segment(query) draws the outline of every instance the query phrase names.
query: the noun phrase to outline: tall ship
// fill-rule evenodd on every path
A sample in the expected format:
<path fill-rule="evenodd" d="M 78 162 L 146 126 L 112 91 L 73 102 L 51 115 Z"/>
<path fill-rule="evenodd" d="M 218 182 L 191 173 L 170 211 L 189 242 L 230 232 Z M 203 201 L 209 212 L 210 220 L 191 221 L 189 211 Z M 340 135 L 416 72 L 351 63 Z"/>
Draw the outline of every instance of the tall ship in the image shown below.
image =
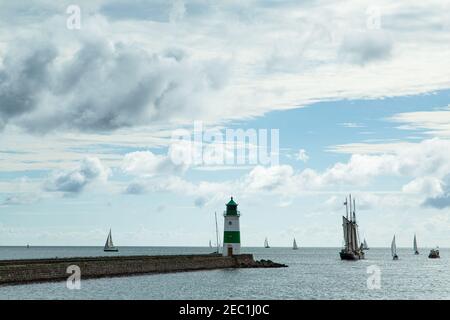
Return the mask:
<path fill-rule="evenodd" d="M 267 237 L 266 236 L 264 243 L 264 248 L 270 248 Z"/>
<path fill-rule="evenodd" d="M 355 199 L 353 199 L 353 205 L 351 195 L 349 195 L 349 198 L 345 200 L 344 204 L 346 208 L 346 216 L 343 216 L 343 224 L 344 246 L 340 252 L 340 256 L 341 260 L 355 260 L 364 259 L 363 245 L 360 246 L 358 227 L 356 220 L 356 206 Z"/>

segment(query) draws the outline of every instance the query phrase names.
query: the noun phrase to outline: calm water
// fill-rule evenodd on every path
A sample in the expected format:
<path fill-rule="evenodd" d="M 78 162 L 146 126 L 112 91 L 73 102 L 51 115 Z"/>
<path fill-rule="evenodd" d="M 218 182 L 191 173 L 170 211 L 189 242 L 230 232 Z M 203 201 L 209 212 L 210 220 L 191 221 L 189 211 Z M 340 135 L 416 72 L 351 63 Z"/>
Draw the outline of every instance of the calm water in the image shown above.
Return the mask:
<path fill-rule="evenodd" d="M 389 249 L 374 248 L 368 251 L 365 260 L 354 262 L 340 261 L 337 248 L 301 248 L 297 251 L 287 248 L 243 248 L 244 252 L 253 253 L 257 259 L 268 259 L 289 265 L 289 268 L 273 269 L 245 269 L 204 271 L 86 280 L 82 280 L 81 290 L 68 290 L 64 282 L 0 287 L 0 299 L 450 299 L 450 249 L 441 249 L 441 259 L 427 259 L 428 249 L 423 249 L 420 256 L 413 255 L 411 249 L 399 249 L 399 261 L 392 261 Z M 15 247 L 0 247 L 0 259 L 89 256 L 105 255 L 101 247 L 32 247 L 28 249 Z M 210 248 L 168 248 L 146 247 L 121 247 L 119 255 L 210 253 Z M 381 271 L 381 289 L 371 290 L 367 288 L 367 267 L 377 265 Z"/>

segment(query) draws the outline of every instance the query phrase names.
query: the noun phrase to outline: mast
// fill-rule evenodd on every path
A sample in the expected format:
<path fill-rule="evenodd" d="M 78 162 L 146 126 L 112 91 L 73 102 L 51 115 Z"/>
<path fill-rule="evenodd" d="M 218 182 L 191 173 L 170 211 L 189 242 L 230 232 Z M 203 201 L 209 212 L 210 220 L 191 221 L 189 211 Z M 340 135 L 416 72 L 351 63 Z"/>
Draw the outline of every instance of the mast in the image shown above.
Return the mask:
<path fill-rule="evenodd" d="M 351 195 L 350 193 L 349 198 L 350 213 L 350 221 L 352 221 L 352 200 Z"/>
<path fill-rule="evenodd" d="M 217 253 L 219 253 L 219 238 L 218 227 L 217 218 L 217 214 L 215 211 L 215 219 L 216 233 L 216 237 Z"/>
<path fill-rule="evenodd" d="M 353 200 L 353 222 L 356 223 L 356 208 L 355 197 Z"/>
<path fill-rule="evenodd" d="M 346 217 L 348 221 L 349 219 L 349 209 L 348 198 L 346 197 L 345 205 L 346 207 Z"/>

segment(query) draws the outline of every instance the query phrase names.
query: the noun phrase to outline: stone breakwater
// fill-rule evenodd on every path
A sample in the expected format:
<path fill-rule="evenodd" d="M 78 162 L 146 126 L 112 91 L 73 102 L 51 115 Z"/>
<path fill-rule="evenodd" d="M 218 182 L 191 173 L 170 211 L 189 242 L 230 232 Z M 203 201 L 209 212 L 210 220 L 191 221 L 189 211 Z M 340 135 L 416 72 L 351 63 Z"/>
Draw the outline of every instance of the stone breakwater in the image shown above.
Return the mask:
<path fill-rule="evenodd" d="M 155 256 L 125 256 L 103 257 L 60 258 L 48 259 L 16 260 L 0 260 L 0 285 L 13 284 L 19 284 L 35 282 L 58 281 L 65 280 L 72 274 L 68 271 L 72 265 L 76 266 L 80 269 L 82 279 L 134 275 L 143 274 L 177 272 L 231 268 L 263 268 L 286 267 L 286 265 L 275 263 L 269 260 L 255 261 L 252 254 L 245 254 L 229 257 L 225 257 L 215 254 L 207 255 L 177 255 Z"/>

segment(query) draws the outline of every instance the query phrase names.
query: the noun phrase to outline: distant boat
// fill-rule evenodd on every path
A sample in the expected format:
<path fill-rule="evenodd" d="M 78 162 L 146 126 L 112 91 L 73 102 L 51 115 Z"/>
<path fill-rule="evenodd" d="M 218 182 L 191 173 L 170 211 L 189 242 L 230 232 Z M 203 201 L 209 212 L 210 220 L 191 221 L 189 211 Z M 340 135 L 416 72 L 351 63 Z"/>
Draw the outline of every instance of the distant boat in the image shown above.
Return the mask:
<path fill-rule="evenodd" d="M 414 253 L 415 255 L 419 255 L 419 253 L 417 245 L 416 235 L 414 235 L 413 246 Z"/>
<path fill-rule="evenodd" d="M 394 260 L 398 260 L 398 258 L 396 246 L 395 235 L 394 235 L 391 245 L 391 252 L 393 259 Z"/>
<path fill-rule="evenodd" d="M 297 250 L 298 248 L 295 238 L 294 237 L 293 244 L 293 250 Z"/>
<path fill-rule="evenodd" d="M 30 245 L 28 244 L 27 243 L 26 248 L 30 248 Z"/>
<path fill-rule="evenodd" d="M 363 250 L 369 250 L 370 249 L 367 244 L 366 240 L 364 239 L 362 246 Z"/>
<path fill-rule="evenodd" d="M 344 204 L 346 207 L 346 216 L 343 216 L 343 224 L 344 244 L 344 248 L 339 252 L 341 260 L 355 260 L 364 259 L 363 245 L 358 245 L 360 244 L 359 239 L 358 226 L 356 222 L 356 206 L 354 198 L 353 201 L 353 208 L 352 205 L 352 199 L 350 194 L 349 198 L 349 202 L 345 200 Z"/>
<path fill-rule="evenodd" d="M 215 211 L 215 221 L 216 239 L 216 251 L 215 251 L 210 254 L 219 254 L 220 243 L 219 236 L 218 227 L 217 218 L 217 214 Z M 210 240 L 209 243 L 209 247 L 212 248 L 212 245 Z"/>
<path fill-rule="evenodd" d="M 118 252 L 118 248 L 113 245 L 112 237 L 111 232 L 111 228 L 108 235 L 108 237 L 105 244 L 104 249 L 105 252 Z"/>
<path fill-rule="evenodd" d="M 266 236 L 264 243 L 264 248 L 270 248 L 267 237 Z"/>
<path fill-rule="evenodd" d="M 437 248 L 435 249 L 431 249 L 429 254 L 428 258 L 432 258 L 432 259 L 436 258 L 440 258 L 439 249 Z"/>

